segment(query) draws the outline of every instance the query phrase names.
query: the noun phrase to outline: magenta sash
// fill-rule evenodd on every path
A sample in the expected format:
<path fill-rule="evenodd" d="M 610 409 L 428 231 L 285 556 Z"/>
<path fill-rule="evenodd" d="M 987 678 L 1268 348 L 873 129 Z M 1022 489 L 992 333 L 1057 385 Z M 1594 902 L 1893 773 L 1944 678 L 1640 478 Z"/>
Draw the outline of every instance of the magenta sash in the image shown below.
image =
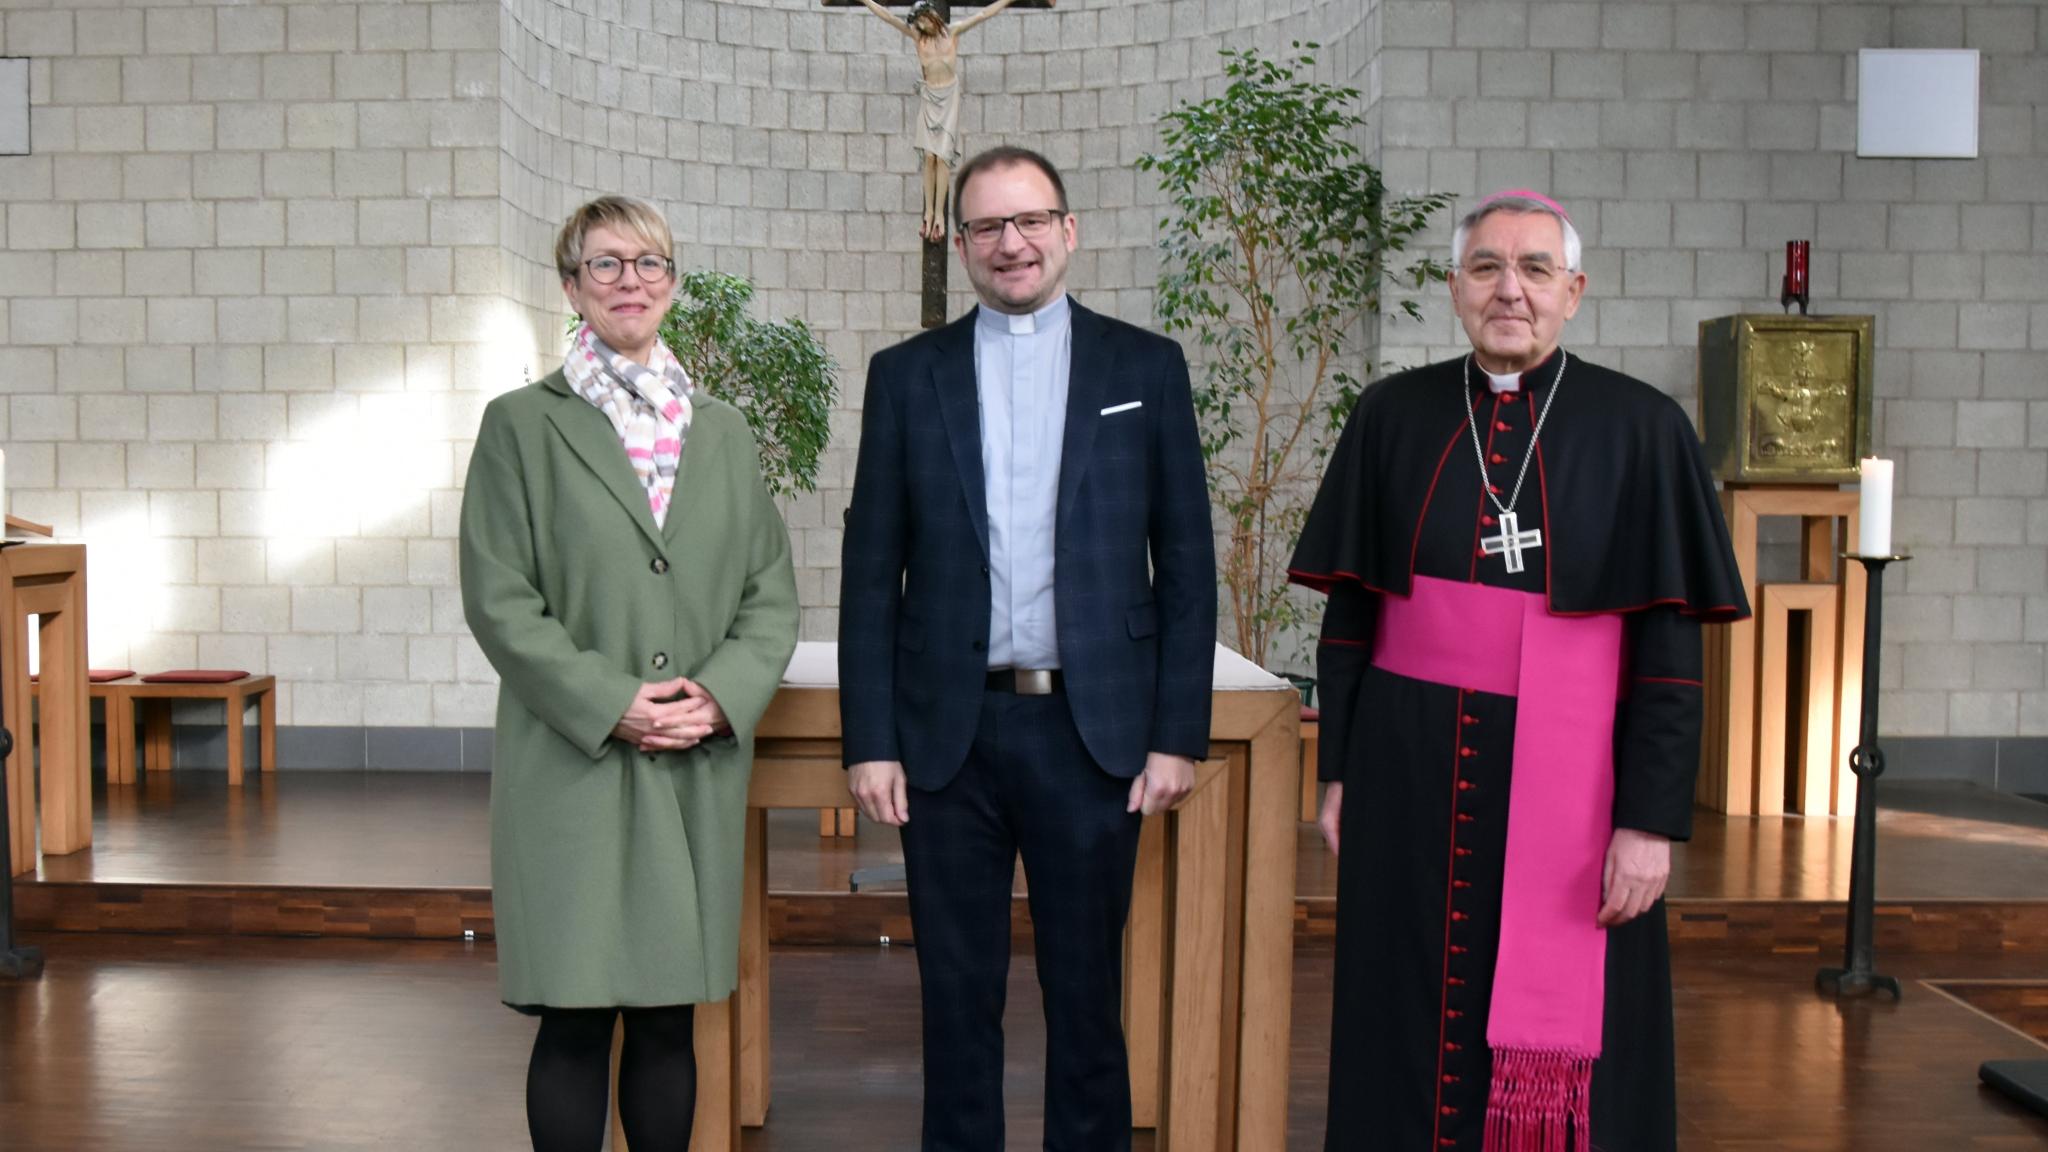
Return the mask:
<path fill-rule="evenodd" d="M 1410 597 L 1383 596 L 1372 662 L 1386 671 L 1413 679 L 1518 698 L 1498 956 L 1486 1036 L 1494 1056 L 1485 1141 L 1486 1152 L 1584 1152 L 1588 1147 L 1591 1066 L 1601 1051 L 1606 932 L 1597 924 L 1606 854 L 1612 834 L 1613 736 L 1621 678 L 1622 620 L 1618 615 L 1553 616 L 1540 594 L 1417 576 Z"/>

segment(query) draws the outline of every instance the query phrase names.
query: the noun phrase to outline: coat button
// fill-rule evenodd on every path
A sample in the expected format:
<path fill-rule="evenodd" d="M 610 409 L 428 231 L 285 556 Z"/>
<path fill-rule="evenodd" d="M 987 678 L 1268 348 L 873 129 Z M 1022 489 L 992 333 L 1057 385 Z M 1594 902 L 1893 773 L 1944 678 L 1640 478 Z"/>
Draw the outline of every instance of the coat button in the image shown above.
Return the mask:
<path fill-rule="evenodd" d="M 1494 464 L 1503 464 L 1507 462 L 1507 458 L 1503 454 L 1497 453 L 1493 453 L 1490 457 L 1490 462 Z"/>
<path fill-rule="evenodd" d="M 981 652 L 986 650 L 986 642 L 982 640 L 976 640 L 972 642 L 972 649 L 977 652 Z"/>
<path fill-rule="evenodd" d="M 654 668 L 661 669 L 665 668 L 668 664 L 669 658 L 666 653 L 656 653 L 652 658 L 651 663 Z"/>
<path fill-rule="evenodd" d="M 670 566 L 668 561 L 662 557 L 656 557 L 651 561 L 650 566 L 652 572 L 657 575 L 665 575 L 669 570 Z"/>

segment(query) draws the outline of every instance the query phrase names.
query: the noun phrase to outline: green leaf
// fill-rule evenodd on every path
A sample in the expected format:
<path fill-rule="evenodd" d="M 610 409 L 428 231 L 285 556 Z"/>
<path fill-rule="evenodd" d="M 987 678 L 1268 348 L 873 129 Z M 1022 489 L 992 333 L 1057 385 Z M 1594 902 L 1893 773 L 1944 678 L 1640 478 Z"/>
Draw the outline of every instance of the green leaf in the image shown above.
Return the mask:
<path fill-rule="evenodd" d="M 1171 209 L 1160 223 L 1159 320 L 1167 332 L 1189 332 L 1200 371 L 1193 390 L 1214 501 L 1230 534 L 1220 563 L 1239 650 L 1263 665 L 1274 638 L 1312 626 L 1317 604 L 1290 591 L 1283 570 L 1312 500 L 1318 472 L 1369 371 L 1361 346 L 1367 323 L 1381 316 L 1382 285 L 1419 287 L 1445 278 L 1441 264 L 1406 252 L 1450 202 L 1449 196 L 1389 197 L 1381 174 L 1359 152 L 1364 127 L 1358 90 L 1312 80 L 1316 43 L 1295 42 L 1292 60 L 1274 60 L 1250 50 L 1222 49 L 1224 91 L 1165 113 L 1160 128 L 1161 149 L 1138 159 L 1138 169 L 1155 174 Z M 1402 301 L 1393 315 L 1420 316 L 1414 301 Z"/>

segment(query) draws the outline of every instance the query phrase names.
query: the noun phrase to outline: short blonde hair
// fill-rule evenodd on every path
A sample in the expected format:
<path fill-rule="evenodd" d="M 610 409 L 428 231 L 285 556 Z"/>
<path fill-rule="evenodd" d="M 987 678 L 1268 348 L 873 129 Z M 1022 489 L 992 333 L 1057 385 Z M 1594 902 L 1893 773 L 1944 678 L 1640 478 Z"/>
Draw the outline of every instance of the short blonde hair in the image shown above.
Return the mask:
<path fill-rule="evenodd" d="M 574 279 L 582 268 L 584 240 L 591 230 L 601 227 L 632 236 L 658 254 L 673 259 L 673 244 L 670 229 L 661 211 L 645 200 L 621 195 L 606 195 L 584 204 L 571 214 L 559 233 L 554 250 L 558 271 L 564 280 Z"/>

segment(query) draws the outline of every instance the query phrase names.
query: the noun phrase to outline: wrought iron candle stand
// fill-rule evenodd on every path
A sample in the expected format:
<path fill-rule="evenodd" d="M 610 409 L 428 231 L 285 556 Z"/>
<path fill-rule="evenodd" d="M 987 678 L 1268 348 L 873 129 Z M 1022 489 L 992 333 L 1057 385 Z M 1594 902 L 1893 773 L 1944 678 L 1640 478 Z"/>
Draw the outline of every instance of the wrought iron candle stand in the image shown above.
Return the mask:
<path fill-rule="evenodd" d="M 1820 969 L 1815 986 L 1840 998 L 1859 997 L 1880 990 L 1888 990 L 1895 1001 L 1901 999 L 1901 987 L 1897 979 L 1877 973 L 1874 968 L 1874 888 L 1875 880 L 1877 780 L 1884 770 L 1883 754 L 1878 745 L 1879 679 L 1883 574 L 1887 563 L 1909 561 L 1910 555 L 1870 556 L 1846 553 L 1844 557 L 1862 564 L 1867 572 L 1863 674 L 1858 745 L 1852 753 L 1850 766 L 1857 778 L 1847 936 L 1844 967 Z"/>

